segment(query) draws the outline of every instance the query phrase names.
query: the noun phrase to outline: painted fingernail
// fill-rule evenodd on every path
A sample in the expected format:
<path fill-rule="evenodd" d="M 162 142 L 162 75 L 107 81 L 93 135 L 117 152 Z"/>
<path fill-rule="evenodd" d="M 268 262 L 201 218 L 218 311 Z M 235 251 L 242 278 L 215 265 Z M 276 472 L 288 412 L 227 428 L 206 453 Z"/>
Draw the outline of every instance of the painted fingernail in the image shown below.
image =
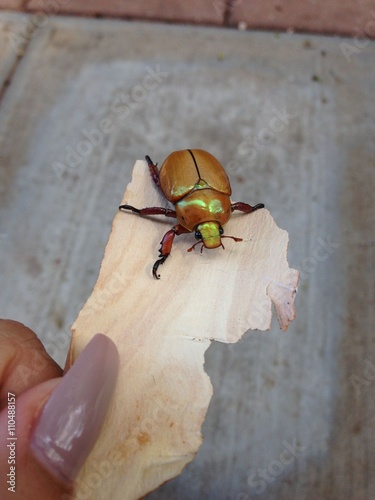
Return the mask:
<path fill-rule="evenodd" d="M 54 391 L 44 407 L 30 439 L 30 446 L 35 457 L 51 474 L 64 483 L 69 484 L 73 482 L 95 443 L 99 435 L 117 380 L 119 365 L 119 358 L 117 349 L 113 341 L 104 335 L 98 333 L 90 341 Z"/>

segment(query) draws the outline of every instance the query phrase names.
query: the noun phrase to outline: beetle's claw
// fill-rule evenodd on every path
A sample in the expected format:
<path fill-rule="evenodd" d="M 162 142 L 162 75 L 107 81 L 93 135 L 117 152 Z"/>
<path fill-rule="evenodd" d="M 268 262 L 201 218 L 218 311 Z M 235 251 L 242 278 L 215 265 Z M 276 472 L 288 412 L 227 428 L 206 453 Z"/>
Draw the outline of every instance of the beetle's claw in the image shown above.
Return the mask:
<path fill-rule="evenodd" d="M 169 255 L 169 254 L 163 256 L 154 263 L 153 268 L 153 275 L 155 279 L 160 279 L 160 274 L 157 274 L 158 267 L 163 264 Z"/>
<path fill-rule="evenodd" d="M 156 163 L 154 164 L 150 157 L 151 156 L 146 155 L 145 157 L 146 161 L 147 162 L 149 166 L 153 166 L 157 167 L 158 163 Z"/>
<path fill-rule="evenodd" d="M 131 211 L 139 214 L 140 212 L 140 210 L 132 206 L 128 205 L 120 205 L 119 208 L 119 210 L 125 209 L 123 210 L 129 210 Z"/>

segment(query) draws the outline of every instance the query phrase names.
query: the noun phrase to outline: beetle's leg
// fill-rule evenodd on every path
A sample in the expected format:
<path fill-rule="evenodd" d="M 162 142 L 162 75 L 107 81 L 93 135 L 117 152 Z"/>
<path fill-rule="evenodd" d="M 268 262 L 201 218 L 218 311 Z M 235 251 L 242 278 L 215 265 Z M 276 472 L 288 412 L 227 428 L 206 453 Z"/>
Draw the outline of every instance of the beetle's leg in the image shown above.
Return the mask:
<path fill-rule="evenodd" d="M 159 187 L 160 187 L 160 184 L 159 171 L 157 167 L 157 163 L 155 164 L 154 165 L 151 159 L 147 154 L 145 157 L 145 158 L 147 162 L 151 177 L 155 184 Z"/>
<path fill-rule="evenodd" d="M 153 215 L 164 215 L 168 217 L 176 218 L 176 211 L 161 207 L 147 207 L 142 209 L 138 209 L 132 206 L 128 205 L 120 205 L 119 208 L 121 210 L 129 210 L 142 216 Z"/>
<path fill-rule="evenodd" d="M 238 210 L 245 213 L 249 213 L 259 209 L 264 208 L 264 204 L 262 203 L 252 206 L 246 203 L 242 202 L 237 202 L 232 204 L 231 203 L 231 208 L 232 212 L 236 210 Z"/>
<path fill-rule="evenodd" d="M 161 242 L 161 246 L 159 252 L 159 259 L 154 263 L 153 268 L 153 276 L 157 279 L 161 278 L 157 273 L 158 267 L 163 264 L 170 254 L 175 236 L 182 235 L 180 234 L 191 232 L 179 224 L 177 224 L 170 229 L 164 236 Z"/>

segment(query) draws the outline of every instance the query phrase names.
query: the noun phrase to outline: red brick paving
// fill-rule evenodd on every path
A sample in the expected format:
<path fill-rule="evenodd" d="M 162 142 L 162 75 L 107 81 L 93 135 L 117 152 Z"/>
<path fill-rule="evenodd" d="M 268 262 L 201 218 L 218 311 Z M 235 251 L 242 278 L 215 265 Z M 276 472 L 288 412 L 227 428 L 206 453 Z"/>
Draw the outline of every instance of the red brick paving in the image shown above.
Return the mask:
<path fill-rule="evenodd" d="M 110 1 L 102 0 L 62 0 L 29 0 L 27 4 L 29 10 L 47 10 L 48 6 L 53 1 L 60 5 L 59 12 L 62 14 L 73 14 L 94 16 L 99 15 L 137 19 L 170 21 L 183 22 L 197 24 L 223 24 L 225 8 L 220 7 L 225 7 L 225 0 L 166 0 L 114 0 Z"/>
<path fill-rule="evenodd" d="M 375 0 L 264 0 L 260 1 L 240 0 L 232 0 L 233 7 L 229 21 L 230 25 L 237 26 L 240 21 L 245 22 L 249 28 L 304 31 L 311 32 L 358 36 L 358 34 L 375 37 Z"/>
<path fill-rule="evenodd" d="M 23 2 L 23 0 L 0 0 L 0 9 L 9 10 L 20 10 L 22 6 Z"/>
<path fill-rule="evenodd" d="M 248 29 L 256 29 L 306 32 L 368 37 L 375 38 L 375 0 L 215 0 L 90 0 L 0 0 L 0 9 L 20 10 L 39 11 L 55 14 L 115 17 L 130 19 L 139 19 L 172 22 L 237 27 L 240 23 Z"/>

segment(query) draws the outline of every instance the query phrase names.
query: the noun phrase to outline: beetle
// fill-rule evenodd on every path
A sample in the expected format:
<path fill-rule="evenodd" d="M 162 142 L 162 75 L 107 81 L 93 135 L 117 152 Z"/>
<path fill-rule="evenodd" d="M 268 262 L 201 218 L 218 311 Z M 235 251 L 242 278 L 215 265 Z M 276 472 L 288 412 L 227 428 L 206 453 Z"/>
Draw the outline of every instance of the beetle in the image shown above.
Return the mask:
<path fill-rule="evenodd" d="M 171 153 L 166 159 L 159 170 L 157 165 L 153 163 L 149 156 L 145 157 L 153 181 L 161 190 L 166 199 L 175 206 L 175 210 L 162 207 L 148 207 L 139 209 L 127 204 L 119 206 L 119 210 L 128 210 L 142 216 L 161 215 L 177 219 L 178 223 L 166 232 L 160 243 L 159 258 L 153 265 L 153 276 L 157 279 L 161 278 L 157 273 L 160 265 L 164 263 L 170 254 L 175 236 L 194 231 L 197 242 L 187 251 L 192 251 L 197 244 L 202 243 L 201 251 L 205 248 L 211 249 L 220 247 L 224 248 L 221 238 L 230 238 L 237 242 L 242 241 L 242 238 L 223 235 L 223 227 L 229 220 L 233 211 L 237 210 L 247 214 L 265 207 L 262 203 L 252 206 L 243 202 L 231 203 L 230 196 L 232 192 L 230 182 L 226 172 L 217 159 L 209 153 L 200 149 L 188 149 Z"/>

